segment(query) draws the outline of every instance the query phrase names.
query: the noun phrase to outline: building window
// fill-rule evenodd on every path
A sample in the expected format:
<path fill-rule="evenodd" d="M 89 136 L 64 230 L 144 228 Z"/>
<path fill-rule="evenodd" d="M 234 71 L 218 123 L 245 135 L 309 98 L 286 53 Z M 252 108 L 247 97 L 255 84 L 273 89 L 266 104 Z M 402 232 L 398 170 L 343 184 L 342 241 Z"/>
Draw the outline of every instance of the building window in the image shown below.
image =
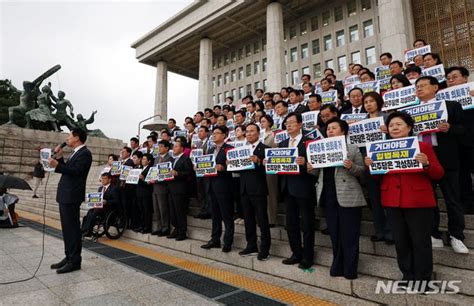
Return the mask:
<path fill-rule="evenodd" d="M 350 36 L 350 42 L 358 41 L 359 39 L 358 25 L 354 25 L 349 28 Z"/>
<path fill-rule="evenodd" d="M 223 98 L 224 96 L 224 99 L 229 96 L 229 91 L 224 91 Z"/>
<path fill-rule="evenodd" d="M 217 87 L 220 87 L 222 83 L 222 75 L 218 75 L 217 78 Z"/>
<path fill-rule="evenodd" d="M 235 69 L 231 71 L 231 82 L 237 81 L 236 80 L 236 70 Z"/>
<path fill-rule="evenodd" d="M 264 58 L 262 60 L 262 72 L 265 72 L 266 70 L 267 64 L 267 60 L 268 59 Z"/>
<path fill-rule="evenodd" d="M 263 91 L 266 92 L 267 90 L 267 82 L 268 84 L 267 79 L 264 79 L 263 82 Z"/>
<path fill-rule="evenodd" d="M 251 84 L 247 84 L 246 87 L 246 94 L 248 95 L 252 95 L 252 89 Z"/>
<path fill-rule="evenodd" d="M 231 62 L 235 62 L 237 59 L 236 55 L 236 51 L 232 51 L 231 54 Z"/>
<path fill-rule="evenodd" d="M 329 68 L 334 69 L 334 63 L 333 59 L 329 59 L 331 60 L 326 60 L 325 63 L 325 68 Z"/>
<path fill-rule="evenodd" d="M 227 72 L 225 73 L 224 74 L 224 84 L 228 84 L 229 82 L 229 73 Z"/>
<path fill-rule="evenodd" d="M 239 95 L 238 99 L 242 99 L 245 95 L 244 88 L 242 85 L 240 88 L 239 86 Z"/>
<path fill-rule="evenodd" d="M 356 0 L 350 0 L 348 1 L 347 2 L 347 6 L 348 14 L 349 18 L 351 16 L 355 16 L 357 12 L 357 7 Z"/>
<path fill-rule="evenodd" d="M 217 62 L 217 66 L 219 69 L 222 65 L 222 57 L 218 57 Z"/>
<path fill-rule="evenodd" d="M 259 53 L 260 49 L 259 46 L 259 42 L 257 41 L 253 43 L 254 47 L 254 54 L 255 54 Z"/>
<path fill-rule="evenodd" d="M 233 99 L 237 99 L 236 93 L 236 89 L 232 89 L 231 91 L 231 95 Z"/>
<path fill-rule="evenodd" d="M 320 43 L 319 39 L 316 39 L 312 41 L 312 53 L 313 55 L 321 53 L 320 52 Z"/>
<path fill-rule="evenodd" d="M 328 36 L 324 36 L 324 51 L 328 51 L 328 50 L 332 49 L 332 40 L 331 35 L 326 35 Z"/>
<path fill-rule="evenodd" d="M 337 32 L 336 33 L 336 43 L 337 47 L 343 46 L 345 43 L 344 30 L 342 30 Z"/>
<path fill-rule="evenodd" d="M 297 48 L 295 47 L 296 48 L 292 48 L 290 51 L 290 61 L 293 62 L 297 61 Z"/>
<path fill-rule="evenodd" d="M 370 37 L 374 35 L 374 29 L 372 20 L 368 20 L 364 22 L 363 21 L 364 34 L 364 38 Z"/>
<path fill-rule="evenodd" d="M 219 93 L 217 96 L 217 101 L 218 99 L 217 104 L 221 104 L 223 100 L 222 99 L 222 93 Z"/>
<path fill-rule="evenodd" d="M 361 58 L 360 51 L 356 51 L 356 52 L 351 53 L 351 62 L 355 64 L 361 64 Z"/>
<path fill-rule="evenodd" d="M 374 64 L 376 63 L 375 48 L 376 47 L 365 48 L 366 58 L 366 64 L 369 65 Z"/>
<path fill-rule="evenodd" d="M 307 74 L 309 74 L 310 73 L 309 68 L 308 66 L 304 67 L 302 69 L 302 75 Z"/>
<path fill-rule="evenodd" d="M 238 60 L 241 60 L 243 57 L 243 48 L 239 48 L 238 51 Z"/>
<path fill-rule="evenodd" d="M 256 82 L 254 82 L 254 93 L 257 89 L 261 89 L 260 86 L 260 82 L 258 81 Z"/>
<path fill-rule="evenodd" d="M 248 44 L 245 46 L 245 53 L 247 57 L 252 55 L 251 50 L 251 46 L 252 45 Z"/>
<path fill-rule="evenodd" d="M 257 62 L 254 62 L 254 74 L 258 74 L 260 70 L 260 65 L 259 61 L 255 61 Z"/>
<path fill-rule="evenodd" d="M 290 41 L 291 39 L 296 38 L 297 34 L 296 27 L 296 25 L 291 25 L 289 28 L 289 37 Z"/>
<path fill-rule="evenodd" d="M 320 78 L 322 76 L 322 72 L 321 65 L 320 63 L 315 63 L 317 64 L 313 64 L 313 75 L 315 79 Z"/>
<path fill-rule="evenodd" d="M 330 11 L 326 11 L 322 13 L 322 23 L 323 27 L 327 26 L 329 25 L 330 15 Z"/>
<path fill-rule="evenodd" d="M 299 80 L 299 74 L 298 70 L 295 70 L 291 72 L 291 84 L 294 85 L 298 84 Z"/>
<path fill-rule="evenodd" d="M 307 24 L 306 20 L 300 23 L 300 35 L 304 35 L 307 34 Z"/>
<path fill-rule="evenodd" d="M 361 0 L 361 10 L 364 11 L 369 10 L 371 8 L 371 4 L 370 0 Z"/>
<path fill-rule="evenodd" d="M 251 75 L 252 73 L 251 64 L 247 64 L 246 67 L 246 75 L 245 73 L 246 77 L 252 76 Z"/>
<path fill-rule="evenodd" d="M 266 45 L 267 43 L 266 38 L 263 38 L 262 41 L 262 51 L 266 49 Z"/>
<path fill-rule="evenodd" d="M 347 70 L 347 62 L 345 54 L 344 56 L 342 56 L 338 57 L 338 66 L 339 72 L 343 72 Z"/>
<path fill-rule="evenodd" d="M 285 64 L 288 64 L 288 60 L 287 51 L 286 49 L 284 52 L 284 60 Z"/>
<path fill-rule="evenodd" d="M 227 53 L 224 57 L 224 65 L 226 65 L 230 64 L 230 59 L 228 54 Z"/>
<path fill-rule="evenodd" d="M 217 67 L 217 61 L 214 57 L 213 62 L 213 68 L 211 69 L 215 70 Z"/>
<path fill-rule="evenodd" d="M 311 31 L 315 31 L 315 30 L 319 29 L 319 20 L 318 16 L 314 16 L 310 19 L 311 25 Z"/>
<path fill-rule="evenodd" d="M 238 72 L 238 79 L 240 80 L 244 78 L 244 76 L 243 67 L 239 67 Z"/>
<path fill-rule="evenodd" d="M 216 86 L 216 79 L 214 76 L 212 79 L 212 85 L 214 89 Z"/>
<path fill-rule="evenodd" d="M 334 14 L 335 22 L 337 22 L 343 19 L 343 11 L 342 6 L 339 6 L 334 9 Z"/>
<path fill-rule="evenodd" d="M 307 58 L 308 56 L 308 44 L 306 43 L 301 45 L 301 59 Z"/>
<path fill-rule="evenodd" d="M 285 77 L 286 83 L 288 86 L 290 83 L 289 78 L 289 74 L 287 73 L 285 73 Z"/>
<path fill-rule="evenodd" d="M 216 105 L 217 104 L 216 100 L 216 96 L 214 95 L 212 96 L 213 104 Z"/>

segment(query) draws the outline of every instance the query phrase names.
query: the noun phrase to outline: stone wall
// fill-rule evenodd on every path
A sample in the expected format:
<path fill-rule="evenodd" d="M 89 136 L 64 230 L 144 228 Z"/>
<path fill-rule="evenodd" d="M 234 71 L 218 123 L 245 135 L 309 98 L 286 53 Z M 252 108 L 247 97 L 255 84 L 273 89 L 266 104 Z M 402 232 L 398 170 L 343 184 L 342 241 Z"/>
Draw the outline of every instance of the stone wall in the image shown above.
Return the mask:
<path fill-rule="evenodd" d="M 66 140 L 68 133 L 60 133 L 27 129 L 0 126 L 0 172 L 24 178 L 30 178 L 32 175 L 33 168 L 39 157 L 39 148 L 53 148 Z M 121 140 L 115 139 L 108 139 L 96 137 L 88 137 L 86 144 L 93 156 L 93 165 L 105 164 L 108 154 L 118 154 L 120 150 L 125 144 Z M 64 149 L 66 158 L 70 154 L 71 149 L 67 147 Z"/>

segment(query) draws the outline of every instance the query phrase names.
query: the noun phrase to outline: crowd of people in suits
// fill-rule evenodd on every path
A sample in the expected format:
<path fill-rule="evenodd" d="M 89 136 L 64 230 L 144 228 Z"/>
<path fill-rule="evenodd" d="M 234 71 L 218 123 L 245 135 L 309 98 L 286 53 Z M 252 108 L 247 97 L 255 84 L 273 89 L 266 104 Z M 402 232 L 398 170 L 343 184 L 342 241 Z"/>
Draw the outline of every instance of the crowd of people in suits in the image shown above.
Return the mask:
<path fill-rule="evenodd" d="M 186 118 L 181 131 L 174 119 L 169 119 L 167 128 L 151 134 L 142 145 L 135 136 L 120 152 L 120 156 L 110 156 L 110 163 L 118 159 L 124 165 L 143 169 L 138 185 L 127 184 L 107 173 L 102 175 L 103 189 L 116 188 L 113 194 L 103 198 L 109 201 L 123 204 L 130 219 L 130 228 L 135 231 L 181 241 L 187 239 L 187 213 L 190 197 L 195 197 L 201 209 L 195 218 L 212 219 L 212 232 L 209 240 L 202 249 L 221 248 L 223 253 L 232 251 L 235 224 L 244 224 L 247 247 L 238 253 L 243 256 L 256 255 L 259 260 L 268 260 L 271 244 L 270 228 L 283 223 L 277 221 L 279 199 L 285 204 L 285 224 L 292 256 L 283 260 L 283 264 L 309 268 L 313 265 L 315 248 L 315 205 L 323 207 L 327 226 L 322 232 L 331 236 L 333 260 L 329 275 L 355 279 L 357 275 L 362 208 L 369 203 L 373 215 L 374 233 L 370 240 L 395 245 L 399 267 L 405 280 L 430 280 L 433 268 L 432 248 L 444 246 L 440 230 L 440 216 L 435 189 L 439 186 L 447 208 L 448 224 L 447 242 L 456 253 L 464 254 L 470 252 L 464 244 L 464 215 L 474 213 L 474 204 L 471 175 L 474 169 L 474 110 L 464 110 L 457 101 L 445 101 L 448 115 L 447 122 L 439 124 L 437 133 L 419 136 L 420 153 L 414 157 L 424 168 L 418 172 L 370 175 L 368 169 L 373 162 L 364 149 L 347 143 L 347 157 L 342 167 L 314 168 L 308 161 L 305 144 L 310 139 L 303 129 L 302 113 L 319 110 L 316 127 L 324 137 L 347 136 L 350 122 L 340 119 L 341 114 L 367 113 L 367 118 L 383 117 L 385 124 L 380 128 L 389 138 L 396 139 L 413 135 L 414 120 L 408 113 L 396 110 L 383 112 L 383 92 L 366 91 L 356 86 L 344 94 L 344 83 L 336 78 L 333 68 L 326 68 L 323 80 L 312 83 L 310 75 L 303 75 L 302 82 L 297 88 L 285 87 L 279 92 L 266 92 L 260 90 L 243 98 L 241 105 L 235 106 L 232 97 L 226 97 L 225 102 Z M 415 57 L 411 63 L 394 60 L 389 52 L 380 56 L 381 64 L 390 68 L 390 90 L 415 85 L 415 94 L 420 103 L 435 101 L 438 89 L 468 83 L 469 71 L 463 67 L 450 67 L 446 69 L 446 81 L 441 83 L 435 77 L 422 75 L 422 69 L 441 64 L 439 55 L 430 52 Z M 265 174 L 265 148 L 298 148 L 296 163 L 300 166 L 299 175 L 279 175 Z M 228 163 L 226 153 L 237 140 L 252 146 L 251 160 L 255 166 L 252 170 L 233 172 L 227 171 Z M 195 149 L 203 149 L 204 154 L 214 154 L 217 176 L 195 177 L 191 152 Z M 161 182 L 156 181 L 144 182 L 150 167 L 163 162 L 172 162 L 173 180 Z M 373 72 L 359 64 L 349 64 L 349 76 L 367 82 L 375 80 Z M 336 103 L 322 104 L 321 92 L 335 89 L 339 94 Z M 286 140 L 276 143 L 274 132 L 285 129 L 289 135 Z M 427 44 L 424 41 L 418 39 L 414 44 L 415 49 Z M 261 242 L 257 243 L 257 225 L 260 230 Z M 159 148 L 159 154 L 152 155 L 153 148 Z"/>

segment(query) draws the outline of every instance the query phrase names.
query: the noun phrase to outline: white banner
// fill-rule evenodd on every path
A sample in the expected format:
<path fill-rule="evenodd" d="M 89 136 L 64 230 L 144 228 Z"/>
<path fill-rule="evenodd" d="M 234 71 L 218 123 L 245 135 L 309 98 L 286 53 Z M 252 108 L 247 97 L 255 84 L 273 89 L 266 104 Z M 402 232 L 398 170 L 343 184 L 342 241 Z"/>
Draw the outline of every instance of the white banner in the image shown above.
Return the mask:
<path fill-rule="evenodd" d="M 343 161 L 347 159 L 347 155 L 346 136 L 337 136 L 308 142 L 306 148 L 307 152 L 308 162 L 315 168 L 321 168 L 330 167 L 343 166 Z"/>
<path fill-rule="evenodd" d="M 377 141 L 385 139 L 385 134 L 380 129 L 381 126 L 385 124 L 383 117 L 377 117 L 359 121 L 354 123 L 349 124 L 348 143 L 356 145 L 359 147 L 365 147 L 366 143 L 371 142 Z"/>

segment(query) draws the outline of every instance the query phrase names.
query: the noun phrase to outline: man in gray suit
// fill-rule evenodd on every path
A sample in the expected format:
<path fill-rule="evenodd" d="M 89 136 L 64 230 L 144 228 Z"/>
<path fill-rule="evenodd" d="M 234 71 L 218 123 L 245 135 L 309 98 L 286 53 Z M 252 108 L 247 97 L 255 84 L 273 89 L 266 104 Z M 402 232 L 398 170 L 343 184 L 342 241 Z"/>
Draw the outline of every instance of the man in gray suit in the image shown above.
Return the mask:
<path fill-rule="evenodd" d="M 153 207 L 155 216 L 158 223 L 158 228 L 150 234 L 157 235 L 161 237 L 166 236 L 170 234 L 170 195 L 168 186 L 168 182 L 154 182 L 153 189 Z M 169 162 L 173 162 L 173 158 L 169 155 L 169 151 L 171 148 L 171 143 L 166 140 L 162 140 L 158 143 L 159 149 L 159 156 L 155 160 L 155 166 L 159 163 Z"/>

